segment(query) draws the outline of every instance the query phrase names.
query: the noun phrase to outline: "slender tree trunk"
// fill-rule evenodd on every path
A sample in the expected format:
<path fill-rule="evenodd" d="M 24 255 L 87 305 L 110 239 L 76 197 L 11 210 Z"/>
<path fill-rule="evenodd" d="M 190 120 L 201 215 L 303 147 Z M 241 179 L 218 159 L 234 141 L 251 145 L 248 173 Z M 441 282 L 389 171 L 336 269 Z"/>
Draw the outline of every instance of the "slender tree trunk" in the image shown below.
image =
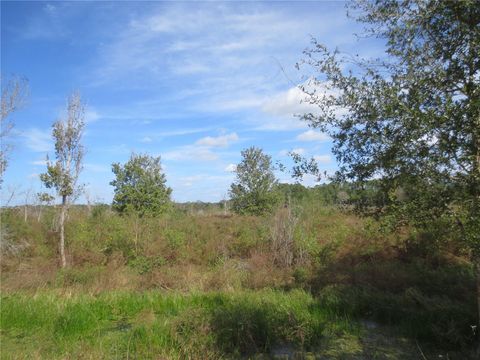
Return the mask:
<path fill-rule="evenodd" d="M 138 247 L 139 229 L 139 222 L 138 215 L 135 215 L 135 237 L 134 241 L 135 245 L 135 255 L 138 256 Z"/>
<path fill-rule="evenodd" d="M 474 138 L 476 149 L 476 156 L 473 168 L 474 168 L 473 179 L 474 182 L 473 189 L 474 187 L 473 202 L 474 200 L 472 218 L 479 216 L 480 210 L 480 194 L 478 190 L 480 186 L 480 131 L 474 134 Z M 480 245 L 477 245 L 474 249 L 474 264 L 476 275 L 477 301 L 478 314 L 477 329 L 477 355 L 480 359 Z M 477 128 L 480 129 L 480 115 L 476 121 Z M 477 242 L 478 240 L 478 234 L 477 236 Z"/>
<path fill-rule="evenodd" d="M 31 191 L 31 188 L 26 191 L 25 199 L 24 210 L 24 222 L 26 223 L 28 219 L 28 203 Z"/>
<path fill-rule="evenodd" d="M 66 268 L 67 264 L 65 253 L 65 240 L 64 227 L 66 211 L 67 203 L 66 199 L 67 201 L 65 194 L 62 198 L 62 202 L 60 218 L 60 245 L 59 243 L 60 251 L 62 268 Z"/>
<path fill-rule="evenodd" d="M 476 354 L 480 359 L 480 253 L 476 252 L 473 259 L 474 265 L 474 269 L 476 280 L 476 287 L 477 295 L 476 293 L 477 301 L 477 313 L 478 317 L 476 326 L 476 330 L 475 334 L 477 338 L 477 345 Z"/>

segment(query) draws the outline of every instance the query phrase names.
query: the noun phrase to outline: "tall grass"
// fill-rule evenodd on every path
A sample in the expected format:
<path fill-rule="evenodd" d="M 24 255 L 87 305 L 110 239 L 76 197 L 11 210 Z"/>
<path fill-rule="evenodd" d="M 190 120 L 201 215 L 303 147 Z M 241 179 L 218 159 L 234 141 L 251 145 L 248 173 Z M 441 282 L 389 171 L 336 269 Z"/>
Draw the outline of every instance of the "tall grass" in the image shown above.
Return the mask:
<path fill-rule="evenodd" d="M 32 297 L 22 294 L 11 294 L 2 297 L 1 320 L 3 357 L 27 358 L 35 352 L 44 358 L 75 358 L 79 357 L 118 358 L 128 357 L 145 359 L 162 357 L 179 358 L 186 356 L 197 358 L 222 358 L 269 352 L 275 344 L 292 344 L 296 349 L 307 350 L 316 347 L 332 328 L 331 323 L 336 323 L 336 331 L 352 334 L 356 331 L 355 325 L 347 321 L 337 322 L 332 313 L 319 306 L 312 296 L 302 291 L 287 293 L 269 290 L 256 292 L 212 293 L 194 293 L 190 294 L 147 292 L 142 293 L 112 292 L 94 296 L 82 294 L 69 295 L 52 292 L 41 292 Z"/>

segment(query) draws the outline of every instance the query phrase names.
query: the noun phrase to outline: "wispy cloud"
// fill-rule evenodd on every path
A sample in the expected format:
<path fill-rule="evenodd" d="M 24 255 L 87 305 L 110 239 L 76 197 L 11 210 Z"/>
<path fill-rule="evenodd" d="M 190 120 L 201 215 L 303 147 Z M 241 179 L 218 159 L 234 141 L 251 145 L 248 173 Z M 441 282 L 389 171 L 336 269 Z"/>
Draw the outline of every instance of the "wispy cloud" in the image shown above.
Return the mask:
<path fill-rule="evenodd" d="M 42 130 L 37 128 L 33 128 L 25 131 L 21 134 L 25 140 L 25 144 L 27 147 L 35 152 L 48 152 L 53 150 L 53 144 L 51 136 L 51 129 L 46 130 Z"/>
<path fill-rule="evenodd" d="M 291 48 L 297 49 L 298 53 L 308 44 L 312 27 L 326 31 L 329 24 L 320 23 L 312 16 L 292 17 L 288 11 L 259 4 L 231 4 L 209 3 L 207 7 L 200 3 L 178 4 L 159 6 L 148 13 L 134 16 L 124 30 L 114 36 L 112 41 L 101 48 L 99 55 L 100 62 L 92 75 L 93 81 L 99 85 L 113 82 L 118 83 L 128 77 L 130 86 L 150 86 L 153 81 L 170 82 L 180 75 L 188 75 L 188 83 L 176 83 L 176 91 L 187 89 L 198 91 L 201 95 L 189 100 L 188 106 L 197 109 L 223 109 L 227 111 L 245 106 L 262 106 L 262 99 L 278 92 L 279 86 L 284 87 L 287 81 L 281 74 L 279 63 L 293 65 L 298 58 Z M 266 111 L 274 112 L 275 98 L 271 104 L 264 104 Z M 338 20 L 331 23 L 338 26 Z"/>
<path fill-rule="evenodd" d="M 162 159 L 169 161 L 214 161 L 219 159 L 219 155 L 213 152 L 210 148 L 206 147 L 198 146 L 186 145 L 188 146 L 182 146 L 170 151 L 168 151 L 162 154 Z"/>
<path fill-rule="evenodd" d="M 196 141 L 194 144 L 182 146 L 170 151 L 165 152 L 162 156 L 165 160 L 185 160 L 214 161 L 219 159 L 219 155 L 212 150 L 215 148 L 225 148 L 229 146 L 234 142 L 238 141 L 239 139 L 238 135 L 234 132 L 228 134 L 216 136 L 217 137 L 210 136 L 204 137 Z"/>
<path fill-rule="evenodd" d="M 201 145 L 209 147 L 225 147 L 229 146 L 232 142 L 238 141 L 239 137 L 236 133 L 229 133 L 231 134 L 222 135 L 215 137 L 208 136 L 200 139 L 196 142 L 197 145 Z"/>
<path fill-rule="evenodd" d="M 300 134 L 296 137 L 296 140 L 304 142 L 319 141 L 326 141 L 330 140 L 330 138 L 327 134 L 320 132 L 312 130 L 307 130 L 307 131 Z"/>
<path fill-rule="evenodd" d="M 310 73 L 297 72 L 293 66 L 302 56 L 302 52 L 310 43 L 310 34 L 329 45 L 337 46 L 339 37 L 351 39 L 352 28 L 344 14 L 343 5 L 335 2 L 254 2 L 124 2 L 121 7 L 108 2 L 53 2 L 47 3 L 25 3 L 7 2 L 4 8 L 10 11 L 1 27 L 7 32 L 1 49 L 7 48 L 12 55 L 6 61 L 6 68 L 14 68 L 34 39 L 36 50 L 35 66 L 26 64 L 25 71 L 36 85 L 29 106 L 16 115 L 17 128 L 26 130 L 18 139 L 25 147 L 17 152 L 18 161 L 12 162 L 6 177 L 24 179 L 30 172 L 39 172 L 44 164 L 41 156 L 54 149 L 49 126 L 55 115 L 64 116 L 63 98 L 72 86 L 78 87 L 86 99 L 91 100 L 86 113 L 87 130 L 84 139 L 88 158 L 83 175 L 95 188 L 111 197 L 112 188 L 108 186 L 110 163 L 125 160 L 132 151 L 160 154 L 168 166 L 167 177 L 175 191 L 173 196 L 179 200 L 217 200 L 227 191 L 243 144 L 262 146 L 268 153 L 284 155 L 291 150 L 309 157 L 316 156 L 320 163 L 335 162 L 328 156 L 330 144 L 326 135 L 311 129 L 294 115 L 317 111 L 295 84 L 303 84 Z M 67 47 L 71 56 L 60 60 L 56 54 Z M 51 79 L 51 83 L 37 80 L 43 78 Z"/>
<path fill-rule="evenodd" d="M 91 123 L 96 121 L 101 118 L 100 114 L 92 108 L 89 108 L 85 113 L 85 122 L 87 123 Z"/>
<path fill-rule="evenodd" d="M 36 161 L 32 161 L 31 164 L 37 166 L 46 166 L 47 164 L 47 160 L 34 160 Z"/>
<path fill-rule="evenodd" d="M 323 163 L 323 164 L 332 162 L 331 161 L 331 156 L 329 155 L 316 155 L 312 158 L 319 163 Z"/>

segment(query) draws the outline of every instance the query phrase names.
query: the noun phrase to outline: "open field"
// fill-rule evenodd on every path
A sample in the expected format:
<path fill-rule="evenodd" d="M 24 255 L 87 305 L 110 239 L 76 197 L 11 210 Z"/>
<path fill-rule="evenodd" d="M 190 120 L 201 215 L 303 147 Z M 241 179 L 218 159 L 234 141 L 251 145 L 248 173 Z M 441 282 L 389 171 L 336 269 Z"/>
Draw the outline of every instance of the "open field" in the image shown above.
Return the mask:
<path fill-rule="evenodd" d="M 1 1 L 0 206 L 0 359 L 193 359 L 480 360 L 480 0 L 208 1 Z"/>
<path fill-rule="evenodd" d="M 152 219 L 135 220 L 117 215 L 104 206 L 73 208 L 67 227 L 69 269 L 59 270 L 55 234 L 52 230 L 53 208 L 43 208 L 39 222 L 37 210 L 29 207 L 27 219 L 22 208 L 4 210 L 2 217 L 7 242 L 3 241 L 1 326 L 2 332 L 2 359 L 40 358 L 153 358 L 203 358 L 276 357 L 342 359 L 417 359 L 423 356 L 448 356 L 452 359 L 467 359 L 474 336 L 470 325 L 475 323 L 474 280 L 472 266 L 456 249 L 437 251 L 422 245 L 426 235 L 405 231 L 390 233 L 375 222 L 344 213 L 335 208 L 307 201 L 296 207 L 292 242 L 280 248 L 274 238 L 288 221 L 283 208 L 272 215 L 263 217 L 224 215 L 220 207 L 211 205 L 201 210 L 192 205 Z"/>

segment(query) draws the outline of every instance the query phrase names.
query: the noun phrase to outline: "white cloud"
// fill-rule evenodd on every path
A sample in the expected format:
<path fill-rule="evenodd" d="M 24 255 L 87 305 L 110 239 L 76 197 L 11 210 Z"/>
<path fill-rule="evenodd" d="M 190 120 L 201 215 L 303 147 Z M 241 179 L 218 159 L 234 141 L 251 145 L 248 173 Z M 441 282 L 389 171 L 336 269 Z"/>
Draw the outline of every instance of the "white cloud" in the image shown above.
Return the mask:
<path fill-rule="evenodd" d="M 51 129 L 45 130 L 41 130 L 36 128 L 32 128 L 22 133 L 27 147 L 36 152 L 47 152 L 53 150 L 53 143 L 51 135 Z"/>
<path fill-rule="evenodd" d="M 192 145 L 183 146 L 167 152 L 161 156 L 166 160 L 178 160 L 205 161 L 214 161 L 219 159 L 219 155 L 215 153 L 210 149 L 215 148 L 224 148 L 229 146 L 233 142 L 237 141 L 239 137 L 234 131 L 233 133 L 222 135 L 215 137 L 208 136 L 200 139 Z"/>
<path fill-rule="evenodd" d="M 224 135 L 221 135 L 217 137 L 213 137 L 209 136 L 199 139 L 196 143 L 196 145 L 200 145 L 208 147 L 227 147 L 232 142 L 238 141 L 239 137 L 235 132 L 233 133 L 228 134 Z"/>
<path fill-rule="evenodd" d="M 304 142 L 317 141 L 326 141 L 330 140 L 330 137 L 324 133 L 315 131 L 313 130 L 309 130 L 300 134 L 296 137 L 296 140 Z"/>
<path fill-rule="evenodd" d="M 225 167 L 224 171 L 229 172 L 235 172 L 237 168 L 237 165 L 232 163 L 230 164 L 229 164 Z"/>
<path fill-rule="evenodd" d="M 94 110 L 94 109 L 90 109 L 85 112 L 85 122 L 87 123 L 91 123 L 97 121 L 100 117 L 100 116 L 97 111 Z"/>
<path fill-rule="evenodd" d="M 153 141 L 151 137 L 147 136 L 143 137 L 140 141 L 140 142 L 145 143 L 149 143 Z"/>
<path fill-rule="evenodd" d="M 28 175 L 27 178 L 28 179 L 39 179 L 40 174 L 36 173 L 32 173 Z"/>
<path fill-rule="evenodd" d="M 252 130 L 261 131 L 286 131 L 299 130 L 308 128 L 307 123 L 300 121 L 296 118 L 292 117 L 281 117 L 273 117 L 258 119 L 253 119 L 247 122 L 257 125 Z"/>
<path fill-rule="evenodd" d="M 286 91 L 277 94 L 267 99 L 262 106 L 262 111 L 275 116 L 290 116 L 299 115 L 310 112 L 314 113 L 319 108 L 305 101 L 308 97 L 303 91 L 296 87 L 293 87 Z"/>
<path fill-rule="evenodd" d="M 163 153 L 162 158 L 168 161 L 213 161 L 218 160 L 219 156 L 210 150 L 209 148 L 189 145 L 181 147 L 174 150 Z"/>
<path fill-rule="evenodd" d="M 331 162 L 331 156 L 329 155 L 316 155 L 312 158 L 319 163 L 327 163 Z"/>
<path fill-rule="evenodd" d="M 308 33 L 315 29 L 328 30 L 328 25 L 320 24 L 312 17 L 294 17 L 287 11 L 258 4 L 249 6 L 211 3 L 207 6 L 199 5 L 166 4 L 158 7 L 152 6 L 151 11 L 140 14 L 132 14 L 133 20 L 120 32 L 114 35 L 112 41 L 101 47 L 92 81 L 97 85 L 113 82 L 119 85 L 121 80 L 127 77 L 129 86 L 141 86 L 160 81 L 175 81 L 175 93 L 186 89 L 200 92 L 199 96 L 189 99 L 189 107 L 219 110 L 218 104 L 224 104 L 224 109 L 233 108 L 237 109 L 241 106 L 261 106 L 264 98 L 277 91 L 279 85 L 285 86 L 285 79 L 278 76 L 279 69 L 278 62 L 293 64 L 309 41 Z M 176 81 L 175 75 L 192 75 L 188 84 Z M 266 109 L 273 111 L 274 104 L 269 107 L 266 103 Z"/>
<path fill-rule="evenodd" d="M 292 152 L 297 154 L 300 155 L 306 154 L 304 153 L 306 152 L 305 149 L 301 148 L 296 148 L 292 150 Z"/>
<path fill-rule="evenodd" d="M 190 201 L 194 200 L 209 201 L 219 201 L 228 197 L 228 189 L 234 178 L 233 174 L 214 175 L 203 173 L 186 176 L 176 177 L 171 178 L 170 183 L 173 189 L 173 196 L 176 201 Z"/>
<path fill-rule="evenodd" d="M 34 165 L 41 166 L 45 166 L 47 165 L 47 161 L 45 160 L 35 160 L 37 161 L 32 161 L 31 164 Z"/>

